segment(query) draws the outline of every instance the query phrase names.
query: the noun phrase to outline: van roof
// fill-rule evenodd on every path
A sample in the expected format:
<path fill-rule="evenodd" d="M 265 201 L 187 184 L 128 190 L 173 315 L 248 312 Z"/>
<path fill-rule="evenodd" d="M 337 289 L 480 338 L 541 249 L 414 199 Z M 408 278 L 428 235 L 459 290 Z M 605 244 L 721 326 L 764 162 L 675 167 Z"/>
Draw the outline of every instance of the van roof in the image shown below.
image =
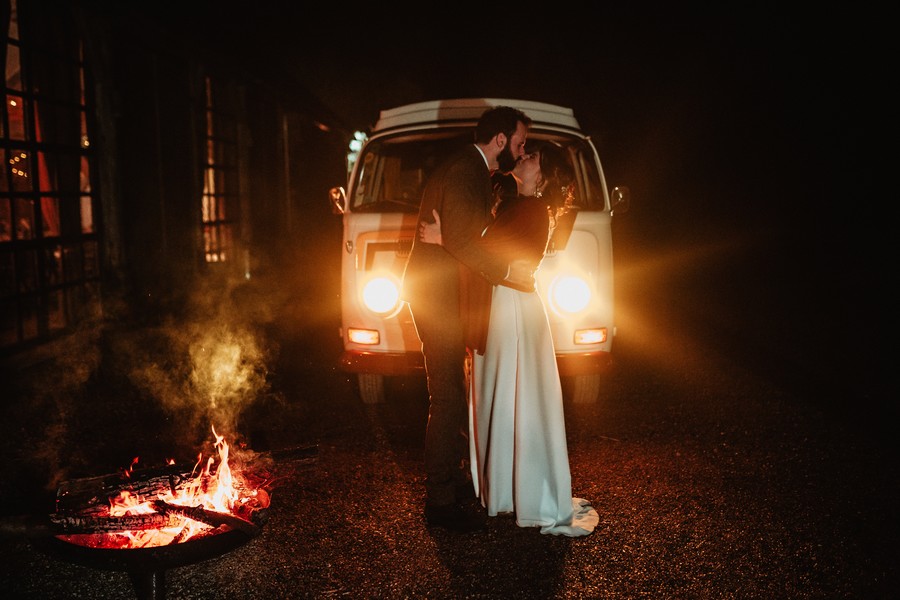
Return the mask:
<path fill-rule="evenodd" d="M 572 109 L 547 103 L 514 99 L 471 98 L 467 99 L 451 99 L 437 100 L 414 103 L 380 111 L 380 115 L 372 133 L 377 133 L 414 126 L 434 127 L 451 125 L 458 126 L 474 126 L 480 116 L 486 109 L 496 106 L 510 106 L 520 109 L 533 120 L 533 126 L 579 132 L 581 128 L 573 113 Z"/>

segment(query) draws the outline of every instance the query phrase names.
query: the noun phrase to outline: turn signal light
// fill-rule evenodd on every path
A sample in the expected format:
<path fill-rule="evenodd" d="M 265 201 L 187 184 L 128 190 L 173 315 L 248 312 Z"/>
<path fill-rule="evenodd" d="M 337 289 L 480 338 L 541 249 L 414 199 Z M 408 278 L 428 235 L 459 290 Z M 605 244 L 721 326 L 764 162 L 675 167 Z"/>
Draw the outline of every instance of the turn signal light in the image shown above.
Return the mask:
<path fill-rule="evenodd" d="M 574 334 L 574 343 L 581 345 L 603 343 L 607 341 L 607 328 L 598 328 L 592 329 L 576 330 Z"/>
<path fill-rule="evenodd" d="M 371 330 L 348 328 L 348 338 L 350 342 L 359 344 L 370 345 L 377 345 L 380 341 L 380 336 L 378 330 Z"/>

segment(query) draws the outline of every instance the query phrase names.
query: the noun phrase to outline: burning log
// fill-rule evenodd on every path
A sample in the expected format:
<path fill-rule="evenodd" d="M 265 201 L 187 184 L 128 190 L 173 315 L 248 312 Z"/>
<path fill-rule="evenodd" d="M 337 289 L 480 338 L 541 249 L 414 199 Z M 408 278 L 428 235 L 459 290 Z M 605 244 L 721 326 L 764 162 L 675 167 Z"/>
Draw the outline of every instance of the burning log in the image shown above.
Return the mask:
<path fill-rule="evenodd" d="M 274 462 L 314 461 L 318 453 L 318 446 L 294 447 L 261 454 L 244 455 L 238 477 L 226 479 L 239 500 L 229 503 L 229 512 L 223 512 L 219 505 L 196 503 L 205 502 L 211 485 L 219 483 L 218 477 L 223 468 L 230 474 L 227 459 L 227 445 L 223 444 L 225 452 L 220 451 L 221 462 L 218 469 L 200 468 L 199 462 L 123 472 L 68 481 L 61 484 L 56 493 L 56 512 L 49 515 L 0 516 L 0 539 L 9 536 L 33 538 L 37 540 L 58 539 L 74 546 L 102 549 L 142 548 L 184 543 L 210 534 L 231 539 L 230 531 L 249 537 L 258 535 L 268 518 L 269 490 L 275 480 L 271 469 Z M 196 528 L 195 523 L 202 523 L 210 528 Z"/>
<path fill-rule="evenodd" d="M 179 526 L 179 519 L 176 514 L 154 513 L 104 517 L 67 514 L 61 513 L 51 514 L 49 518 L 58 533 L 71 534 L 111 533 L 124 531 L 158 529 Z"/>
<path fill-rule="evenodd" d="M 120 474 L 114 474 L 65 482 L 57 491 L 57 510 L 61 512 L 76 512 L 87 515 L 102 514 L 107 511 L 108 499 L 125 492 L 137 497 L 154 497 L 161 493 L 170 492 L 174 494 L 191 478 L 192 465 L 168 465 L 162 468 L 148 469 L 138 472 L 132 472 L 127 476 Z"/>
<path fill-rule="evenodd" d="M 67 481 L 62 484 L 57 492 L 56 507 L 59 513 L 77 513 L 88 516 L 100 516 L 108 514 L 109 499 L 126 492 L 137 498 L 154 498 L 168 493 L 174 496 L 197 477 L 195 464 L 177 464 L 132 471 Z M 253 465 L 260 473 L 267 475 L 267 463 L 274 461 L 288 462 L 300 460 L 305 462 L 317 460 L 318 446 L 294 447 L 261 454 L 257 458 L 258 464 Z M 266 485 L 266 476 L 252 482 L 251 486 L 258 489 Z M 235 488 L 242 492 L 246 484 L 235 482 Z M 250 471 L 245 471 L 245 476 L 258 475 Z"/>
<path fill-rule="evenodd" d="M 156 500 L 151 504 L 161 514 L 174 516 L 178 515 L 215 527 L 224 525 L 243 532 L 252 537 L 257 535 L 260 531 L 260 527 L 253 523 L 230 514 L 209 510 L 199 506 L 185 506 L 168 503 L 162 500 Z"/>
<path fill-rule="evenodd" d="M 179 526 L 182 521 L 177 514 L 163 514 L 158 512 L 142 514 L 117 516 L 97 516 L 93 514 L 79 514 L 63 512 L 44 516 L 32 515 L 5 517 L 0 520 L 0 535 L 13 535 L 31 537 L 37 537 L 63 535 L 109 534 L 131 531 L 141 531 L 159 529 Z"/>

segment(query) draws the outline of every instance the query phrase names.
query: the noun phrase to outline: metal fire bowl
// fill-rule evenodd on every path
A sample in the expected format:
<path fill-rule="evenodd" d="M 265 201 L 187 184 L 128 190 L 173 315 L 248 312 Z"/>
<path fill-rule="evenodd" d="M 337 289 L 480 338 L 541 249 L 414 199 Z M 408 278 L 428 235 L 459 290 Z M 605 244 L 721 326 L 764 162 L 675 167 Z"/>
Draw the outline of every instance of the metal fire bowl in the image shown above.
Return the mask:
<path fill-rule="evenodd" d="M 253 533 L 234 529 L 193 538 L 181 543 L 149 548 L 125 548 L 121 549 L 93 548 L 72 543 L 53 535 L 50 523 L 40 519 L 36 525 L 29 518 L 23 522 L 13 521 L 4 525 L 0 530 L 26 534 L 35 548 L 53 557 L 86 567 L 110 571 L 122 571 L 131 574 L 140 597 L 151 597 L 161 589 L 165 571 L 169 569 L 186 566 L 218 557 L 240 547 L 258 536 L 268 518 L 268 507 L 254 512 L 251 519 L 259 528 Z M 73 490 L 87 493 L 73 494 L 79 498 L 101 495 L 104 489 L 120 486 L 121 476 L 110 475 L 75 483 Z M 313 459 L 318 453 L 317 446 L 306 446 L 267 453 L 275 460 Z M 179 467 L 166 467 L 165 472 L 179 473 Z"/>
<path fill-rule="evenodd" d="M 49 536 L 31 540 L 34 546 L 49 555 L 79 565 L 102 570 L 128 572 L 134 574 L 150 574 L 163 572 L 169 569 L 190 565 L 223 555 L 245 544 L 258 535 L 253 535 L 237 530 L 230 530 L 219 533 L 209 534 L 179 543 L 156 547 L 115 549 L 103 548 L 92 548 L 72 543 L 55 536 Z"/>

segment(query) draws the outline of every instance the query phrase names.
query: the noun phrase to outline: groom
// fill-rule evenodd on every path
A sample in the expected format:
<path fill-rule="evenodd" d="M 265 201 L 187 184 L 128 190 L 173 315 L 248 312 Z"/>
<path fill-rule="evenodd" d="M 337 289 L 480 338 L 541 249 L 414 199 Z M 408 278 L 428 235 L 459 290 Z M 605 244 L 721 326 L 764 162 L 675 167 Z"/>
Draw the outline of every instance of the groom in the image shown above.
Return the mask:
<path fill-rule="evenodd" d="M 492 193 L 491 174 L 496 171 L 509 173 L 523 154 L 531 119 L 521 111 L 510 107 L 501 106 L 487 109 L 476 124 L 475 143 L 462 148 L 436 169 L 426 184 L 418 219 L 433 222 L 432 210 L 441 215 L 442 245 L 428 244 L 415 240 L 404 272 L 404 298 L 409 304 L 424 356 L 429 397 L 429 412 L 425 438 L 425 518 L 429 526 L 442 527 L 455 532 L 468 532 L 486 529 L 483 516 L 466 512 L 456 494 L 467 485 L 468 431 L 466 352 L 478 307 L 489 305 L 492 286 L 503 280 L 518 281 L 530 279 L 532 272 L 527 266 L 509 264 L 481 249 L 477 243 L 483 230 L 491 221 Z"/>

